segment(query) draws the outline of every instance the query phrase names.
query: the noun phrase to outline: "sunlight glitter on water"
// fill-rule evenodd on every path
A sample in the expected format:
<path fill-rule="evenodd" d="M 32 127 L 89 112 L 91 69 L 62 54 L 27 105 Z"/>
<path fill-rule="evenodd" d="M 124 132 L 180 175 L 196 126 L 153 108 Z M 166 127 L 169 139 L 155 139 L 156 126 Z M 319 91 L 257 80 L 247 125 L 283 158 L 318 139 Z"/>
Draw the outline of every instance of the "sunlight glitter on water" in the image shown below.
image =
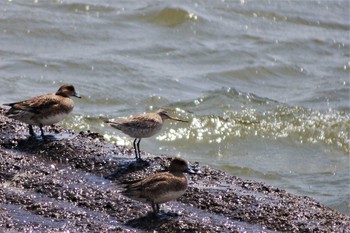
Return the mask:
<path fill-rule="evenodd" d="M 263 138 L 268 138 L 273 139 L 290 137 L 302 143 L 323 143 L 335 146 L 342 150 L 349 152 L 349 133 L 350 119 L 348 115 L 337 112 L 331 112 L 323 113 L 300 108 L 293 108 L 280 107 L 271 112 L 267 112 L 258 116 L 254 110 L 241 114 L 232 112 L 231 114 L 225 113 L 229 116 L 228 120 L 218 116 L 204 116 L 192 118 L 191 123 L 189 127 L 164 130 L 156 139 L 160 141 L 172 141 L 186 139 L 190 139 L 196 141 L 205 141 L 209 143 L 215 142 L 220 143 L 226 140 L 231 140 L 233 136 L 237 138 L 244 137 L 257 136 Z"/>

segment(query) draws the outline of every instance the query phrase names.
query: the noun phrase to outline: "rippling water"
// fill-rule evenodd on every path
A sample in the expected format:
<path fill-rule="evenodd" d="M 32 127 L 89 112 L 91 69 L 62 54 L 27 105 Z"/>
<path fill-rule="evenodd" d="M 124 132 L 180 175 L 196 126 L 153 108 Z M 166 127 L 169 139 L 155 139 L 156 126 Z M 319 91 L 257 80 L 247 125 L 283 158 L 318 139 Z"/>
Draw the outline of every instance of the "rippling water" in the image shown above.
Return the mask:
<path fill-rule="evenodd" d="M 193 161 L 199 161 L 244 178 L 260 180 L 299 195 L 308 195 L 327 205 L 350 215 L 350 158 L 350 140 L 349 71 L 350 67 L 349 1 L 251 1 L 247 0 L 233 1 L 105 1 L 14 1 L 0 2 L 0 33 L 1 37 L 0 58 L 0 102 L 5 103 L 56 90 L 63 83 L 72 83 L 84 98 L 76 101 L 76 107 L 72 115 L 61 124 L 77 131 L 89 129 L 103 134 L 107 139 L 122 145 L 131 145 L 133 140 L 103 124 L 103 119 L 127 116 L 146 111 L 152 111 L 162 107 L 170 109 L 173 114 L 189 120 L 189 124 L 168 122 L 158 137 L 142 140 L 141 149 L 157 154 L 179 155 Z"/>

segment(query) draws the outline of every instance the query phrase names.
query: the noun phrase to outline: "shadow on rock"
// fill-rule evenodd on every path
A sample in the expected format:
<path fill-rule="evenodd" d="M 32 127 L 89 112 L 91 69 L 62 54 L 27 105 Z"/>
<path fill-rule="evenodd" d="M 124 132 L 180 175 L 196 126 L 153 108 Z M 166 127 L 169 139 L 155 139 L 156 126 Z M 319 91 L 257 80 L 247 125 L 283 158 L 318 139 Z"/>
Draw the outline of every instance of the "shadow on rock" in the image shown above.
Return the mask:
<path fill-rule="evenodd" d="M 58 141 L 58 139 L 53 135 L 47 135 L 43 138 L 40 136 L 32 137 L 28 137 L 23 139 L 19 139 L 17 140 L 17 144 L 13 149 L 24 152 L 28 152 L 33 154 L 45 149 L 47 149 L 54 143 Z"/>
<path fill-rule="evenodd" d="M 25 151 L 34 153 L 38 151 L 48 147 L 49 146 L 53 143 L 61 141 L 67 138 L 68 137 L 57 134 L 53 135 L 51 134 L 47 134 L 49 135 L 44 135 L 44 137 L 36 135 L 37 136 L 29 136 L 24 138 L 20 138 L 13 140 L 13 144 L 14 142 L 16 144 L 11 148 L 21 151 Z"/>
<path fill-rule="evenodd" d="M 116 180 L 125 175 L 129 173 L 133 173 L 144 169 L 150 166 L 151 165 L 150 162 L 149 162 L 145 160 L 137 160 L 135 161 L 129 161 L 121 162 L 118 167 L 118 169 L 114 172 L 105 176 L 104 178 L 111 180 Z"/>
<path fill-rule="evenodd" d="M 26 138 L 17 140 L 17 146 L 16 146 L 12 149 L 15 149 L 19 151 L 26 151 L 31 150 L 29 151 L 34 152 L 43 148 L 48 141 L 43 140 L 41 137 L 28 137 Z"/>
<path fill-rule="evenodd" d="M 131 227 L 136 228 L 143 230 L 160 229 L 162 225 L 166 225 L 176 220 L 179 216 L 178 214 L 174 213 L 166 213 L 162 211 L 156 215 L 152 212 L 150 212 L 146 215 L 135 219 L 129 220 L 126 224 L 126 225 Z"/>

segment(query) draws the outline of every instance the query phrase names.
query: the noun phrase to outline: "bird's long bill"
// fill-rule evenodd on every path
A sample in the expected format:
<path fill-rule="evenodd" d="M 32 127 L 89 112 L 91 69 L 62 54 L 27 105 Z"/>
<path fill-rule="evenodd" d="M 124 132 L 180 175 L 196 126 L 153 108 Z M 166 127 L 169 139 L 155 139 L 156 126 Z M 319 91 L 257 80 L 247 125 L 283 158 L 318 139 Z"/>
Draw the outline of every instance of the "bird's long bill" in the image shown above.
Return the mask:
<path fill-rule="evenodd" d="M 168 115 L 169 119 L 181 122 L 185 122 L 186 123 L 190 121 L 188 121 L 177 118 L 173 116 Z"/>

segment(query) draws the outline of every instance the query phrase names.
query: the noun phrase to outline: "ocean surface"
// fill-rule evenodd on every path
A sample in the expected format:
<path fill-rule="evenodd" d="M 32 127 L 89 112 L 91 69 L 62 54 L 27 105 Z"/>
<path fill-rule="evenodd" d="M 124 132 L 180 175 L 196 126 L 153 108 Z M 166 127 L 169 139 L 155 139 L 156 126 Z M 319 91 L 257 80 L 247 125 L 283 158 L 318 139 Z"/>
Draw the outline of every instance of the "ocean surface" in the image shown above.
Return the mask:
<path fill-rule="evenodd" d="M 132 139 L 104 124 L 104 119 L 124 117 L 165 107 L 174 115 L 189 120 L 189 124 L 168 121 L 156 137 L 141 140 L 141 149 L 152 154 L 178 156 L 223 170 L 238 177 L 260 181 L 302 196 L 307 195 L 328 206 L 350 215 L 350 76 L 350 4 L 348 0 L 317 1 L 257 0 L 215 1 L 211 0 L 195 1 L 111 1 L 83 0 L 21 1 L 0 1 L 0 103 L 13 102 L 41 94 L 56 91 L 62 83 L 72 83 L 83 99 L 75 99 L 75 110 L 61 125 L 76 131 L 87 130 L 101 133 L 106 139 L 119 145 L 132 146 Z"/>

